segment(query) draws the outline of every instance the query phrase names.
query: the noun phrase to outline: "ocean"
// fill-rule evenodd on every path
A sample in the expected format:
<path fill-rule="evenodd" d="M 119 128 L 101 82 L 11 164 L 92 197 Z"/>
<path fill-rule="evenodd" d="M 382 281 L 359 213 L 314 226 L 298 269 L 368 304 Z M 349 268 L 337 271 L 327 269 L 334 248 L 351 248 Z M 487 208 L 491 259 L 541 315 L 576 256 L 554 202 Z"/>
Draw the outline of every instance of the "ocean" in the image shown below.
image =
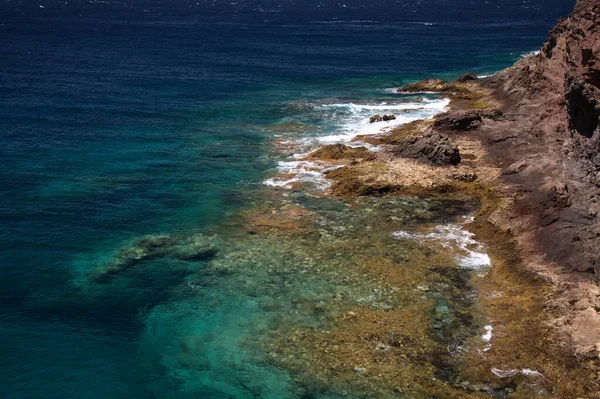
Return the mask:
<path fill-rule="evenodd" d="M 429 76 L 452 80 L 467 71 L 490 76 L 541 46 L 550 28 L 573 8 L 573 0 L 534 0 L 308 1 L 49 1 L 3 1 L 0 5 L 0 315 L 0 396 L 7 399 L 184 398 L 315 398 L 366 397 L 331 378 L 313 377 L 292 359 L 308 364 L 291 330 L 329 331 L 336 314 L 354 306 L 399 306 L 363 278 L 358 259 L 371 253 L 371 245 L 358 240 L 371 219 L 390 224 L 371 237 L 387 244 L 384 256 L 394 259 L 405 249 L 396 232 L 463 219 L 471 204 L 395 198 L 385 206 L 379 201 L 364 200 L 356 207 L 319 196 L 329 185 L 321 172 L 299 158 L 319 145 L 349 141 L 356 135 L 377 132 L 366 120 L 375 113 L 395 113 L 399 118 L 386 124 L 392 126 L 441 113 L 448 102 L 430 94 L 399 96 L 394 88 Z M 313 213 L 318 227 L 309 233 L 285 237 L 248 231 L 246 224 L 261 210 L 299 205 Z M 276 355 L 283 339 L 295 352 Z M 345 297 L 331 306 L 327 298 L 338 295 Z"/>

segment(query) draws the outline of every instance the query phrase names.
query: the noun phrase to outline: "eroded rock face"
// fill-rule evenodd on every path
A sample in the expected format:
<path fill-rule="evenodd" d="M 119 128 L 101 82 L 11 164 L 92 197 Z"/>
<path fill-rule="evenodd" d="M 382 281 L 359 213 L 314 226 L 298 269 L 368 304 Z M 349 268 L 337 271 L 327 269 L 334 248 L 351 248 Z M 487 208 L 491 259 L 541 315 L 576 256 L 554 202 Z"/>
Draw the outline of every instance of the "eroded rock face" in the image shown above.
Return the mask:
<path fill-rule="evenodd" d="M 503 217 L 499 229 L 513 233 L 522 248 L 543 258 L 558 281 L 571 283 L 576 286 L 582 281 L 600 282 L 600 212 L 600 38 L 600 2 L 596 0 L 577 0 L 575 11 L 568 17 L 560 20 L 541 49 L 539 55 L 525 58 L 498 74 L 478 81 L 501 102 L 506 118 L 494 122 L 485 120 L 479 128 L 468 133 L 486 145 L 486 159 L 502 170 L 501 181 L 508 183 L 506 190 L 513 204 L 502 211 Z M 579 351 L 584 344 L 576 338 L 571 345 Z M 560 309 L 571 317 L 569 305 Z"/>
<path fill-rule="evenodd" d="M 451 143 L 448 137 L 435 133 L 426 133 L 424 135 L 412 138 L 392 150 L 392 154 L 398 157 L 417 159 L 427 161 L 439 166 L 446 165 L 457 165 L 461 160 L 459 149 Z"/>
<path fill-rule="evenodd" d="M 437 92 L 445 90 L 447 85 L 443 80 L 430 78 L 419 82 L 411 84 L 406 85 L 396 91 L 402 93 L 430 92 Z"/>
<path fill-rule="evenodd" d="M 369 119 L 369 123 L 383 122 L 384 121 L 395 120 L 397 116 L 393 115 L 380 115 L 378 114 L 373 116 Z"/>
<path fill-rule="evenodd" d="M 453 131 L 467 131 L 476 129 L 482 125 L 484 119 L 500 120 L 503 116 L 503 112 L 497 109 L 490 109 L 484 110 L 451 111 L 440 115 L 434 120 L 434 125 L 438 130 Z"/>
<path fill-rule="evenodd" d="M 568 72 L 565 82 L 565 97 L 570 129 L 589 139 L 593 137 L 594 133 L 598 131 L 600 126 L 600 89 L 588 83 L 581 77 L 577 77 Z"/>
<path fill-rule="evenodd" d="M 465 131 L 475 129 L 481 125 L 482 117 L 478 111 L 456 111 L 443 114 L 435 119 L 434 126 L 442 130 L 446 130 Z"/>

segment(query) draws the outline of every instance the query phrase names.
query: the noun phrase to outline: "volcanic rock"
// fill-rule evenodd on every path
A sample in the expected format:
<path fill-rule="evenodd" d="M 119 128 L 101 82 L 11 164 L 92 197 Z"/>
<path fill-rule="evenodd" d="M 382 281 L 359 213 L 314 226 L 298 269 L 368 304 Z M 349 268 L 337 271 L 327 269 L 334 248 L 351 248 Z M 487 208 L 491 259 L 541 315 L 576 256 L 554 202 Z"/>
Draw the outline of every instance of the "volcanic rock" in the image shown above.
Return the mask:
<path fill-rule="evenodd" d="M 421 136 L 414 137 L 401 144 L 396 149 L 392 150 L 392 154 L 398 157 L 425 160 L 439 166 L 446 165 L 457 165 L 461 160 L 459 149 L 451 143 L 448 137 L 435 133 L 427 133 Z"/>
<path fill-rule="evenodd" d="M 482 122 L 482 117 L 479 111 L 471 110 L 467 111 L 454 111 L 443 114 L 437 117 L 433 126 L 441 130 L 460 131 L 465 131 L 478 128 Z"/>
<path fill-rule="evenodd" d="M 393 120 L 397 119 L 395 115 L 380 115 L 378 114 L 373 116 L 369 119 L 369 123 L 373 123 L 385 121 Z"/>
<path fill-rule="evenodd" d="M 397 90 L 397 92 L 402 93 L 430 92 L 437 92 L 444 91 L 447 86 L 445 82 L 439 79 L 428 78 L 422 81 L 411 84 L 406 85 Z"/>
<path fill-rule="evenodd" d="M 356 159 L 360 158 L 365 159 L 372 159 L 376 154 L 364 147 L 352 147 L 339 143 L 337 144 L 327 145 L 309 154 L 306 159 L 335 160 L 350 159 Z"/>
<path fill-rule="evenodd" d="M 473 81 L 478 80 L 478 78 L 474 73 L 470 72 L 462 75 L 457 79 L 457 82 L 463 83 Z"/>

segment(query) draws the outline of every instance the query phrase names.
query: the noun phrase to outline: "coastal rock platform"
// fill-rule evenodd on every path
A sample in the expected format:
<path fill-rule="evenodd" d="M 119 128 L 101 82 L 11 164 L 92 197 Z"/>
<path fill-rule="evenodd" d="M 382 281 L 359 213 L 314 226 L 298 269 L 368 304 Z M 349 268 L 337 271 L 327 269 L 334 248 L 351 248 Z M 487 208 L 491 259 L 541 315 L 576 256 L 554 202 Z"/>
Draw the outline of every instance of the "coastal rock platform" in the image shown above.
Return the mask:
<path fill-rule="evenodd" d="M 559 22 L 538 54 L 524 58 L 511 67 L 493 76 L 478 78 L 467 75 L 449 83 L 434 78 L 399 88 L 397 93 L 436 92 L 451 100 L 450 111 L 429 120 L 412 122 L 377 136 L 360 136 L 356 140 L 380 146 L 381 150 L 367 159 L 355 160 L 326 174 L 333 182 L 331 194 L 346 197 L 399 193 L 425 196 L 433 194 L 453 193 L 479 199 L 481 208 L 469 228 L 490 247 L 496 265 L 488 284 L 514 296 L 501 305 L 483 302 L 484 307 L 505 331 L 498 344 L 520 349 L 520 354 L 494 354 L 497 362 L 522 363 L 531 358 L 546 359 L 545 374 L 561 386 L 562 397 L 600 398 L 600 313 L 600 257 L 598 251 L 600 247 L 600 4 L 594 1 L 579 0 L 572 14 Z M 428 158 L 424 149 L 433 138 L 449 147 L 441 154 L 451 154 L 443 162 Z M 587 381 L 583 387 L 568 386 L 567 379 Z M 531 333 L 537 329 L 539 342 L 533 343 Z M 576 370 L 572 376 L 563 375 L 565 369 Z M 502 375 L 522 375 L 521 371 Z"/>

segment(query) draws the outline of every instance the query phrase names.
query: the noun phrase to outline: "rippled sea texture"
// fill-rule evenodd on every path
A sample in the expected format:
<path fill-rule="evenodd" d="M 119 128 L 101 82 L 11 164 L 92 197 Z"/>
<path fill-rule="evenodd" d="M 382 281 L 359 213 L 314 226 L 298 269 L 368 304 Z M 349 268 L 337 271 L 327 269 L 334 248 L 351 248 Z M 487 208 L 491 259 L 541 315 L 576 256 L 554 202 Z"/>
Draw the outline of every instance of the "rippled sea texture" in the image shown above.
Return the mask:
<path fill-rule="evenodd" d="M 404 121 L 430 115 L 440 103 L 430 96 L 399 98 L 390 89 L 429 75 L 450 79 L 469 69 L 481 75 L 493 73 L 540 46 L 555 20 L 572 9 L 572 1 L 496 1 L 467 3 L 462 1 L 372 2 L 353 1 L 332 5 L 327 2 L 95 2 L 42 0 L 0 3 L 0 274 L 0 394 L 6 398 L 227 398 L 334 397 L 342 392 L 322 385 L 321 376 L 297 380 L 307 372 L 267 352 L 289 333 L 282 326 L 325 329 L 336 313 L 371 295 L 378 283 L 361 279 L 356 263 L 366 252 L 348 250 L 356 235 L 344 214 L 350 205 L 336 202 L 299 203 L 316 214 L 311 229 L 285 239 L 269 234 L 247 234 L 248 211 L 260 206 L 270 187 L 263 184 L 299 151 L 369 131 L 365 119 L 373 112 L 397 112 Z M 420 223 L 441 223 L 440 215 L 414 216 L 430 210 L 427 204 L 396 204 L 398 223 L 384 232 L 392 258 L 404 246 L 391 233 L 419 228 Z M 100 283 L 89 277 L 99 270 L 119 264 L 119 271 Z M 346 290 L 347 294 L 335 310 L 319 302 Z M 217 237 L 218 253 L 203 252 L 203 236 Z M 176 244 L 159 244 L 141 240 L 159 235 L 170 237 Z M 345 263 L 354 274 L 352 286 L 339 275 Z M 294 142 L 291 150 L 274 149 L 276 140 Z M 332 244 L 344 248 L 336 259 L 327 259 Z M 276 209 L 287 205 L 277 196 Z M 445 217 L 460 217 L 463 209 Z"/>

